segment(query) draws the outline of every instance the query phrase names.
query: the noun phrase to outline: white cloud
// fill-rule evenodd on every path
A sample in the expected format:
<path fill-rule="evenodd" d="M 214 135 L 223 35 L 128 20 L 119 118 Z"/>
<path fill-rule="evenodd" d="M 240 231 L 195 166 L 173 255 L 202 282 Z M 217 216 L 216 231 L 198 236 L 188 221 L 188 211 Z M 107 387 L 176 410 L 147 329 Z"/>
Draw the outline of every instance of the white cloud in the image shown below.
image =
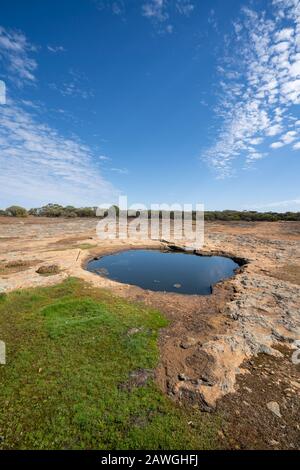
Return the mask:
<path fill-rule="evenodd" d="M 125 5 L 123 0 L 115 0 L 117 1 L 113 1 L 111 6 L 113 14 L 120 16 L 124 15 L 125 11 Z"/>
<path fill-rule="evenodd" d="M 104 201 L 109 201 L 117 194 L 117 190 L 107 181 L 103 178 L 98 168 L 94 164 L 94 154 L 90 148 L 74 138 L 65 138 L 54 129 L 40 121 L 33 115 L 23 109 L 20 105 L 11 102 L 2 108 L 0 116 L 0 163 L 1 167 L 0 180 L 0 200 L 20 201 L 25 200 L 31 205 L 57 201 L 65 204 L 88 205 L 94 205 Z"/>
<path fill-rule="evenodd" d="M 111 159 L 111 158 L 105 155 L 100 155 L 99 158 L 99 160 L 104 161 L 110 161 Z"/>
<path fill-rule="evenodd" d="M 70 70 L 69 73 L 70 79 L 59 84 L 57 83 L 50 83 L 49 86 L 52 90 L 57 90 L 61 95 L 65 96 L 80 97 L 86 99 L 93 97 L 94 95 L 93 91 L 89 87 L 87 79 L 84 75 L 73 70 Z"/>
<path fill-rule="evenodd" d="M 157 21 L 162 22 L 167 20 L 169 16 L 166 10 L 167 5 L 167 1 L 165 0 L 151 0 L 142 5 L 142 15 L 148 18 L 153 19 Z"/>
<path fill-rule="evenodd" d="M 278 141 L 273 143 L 269 146 L 274 149 L 280 148 L 284 146 L 284 144 L 285 143 L 281 142 Z"/>
<path fill-rule="evenodd" d="M 293 131 L 288 131 L 286 134 L 281 137 L 282 141 L 286 144 L 292 143 L 296 138 L 297 134 L 297 132 Z"/>
<path fill-rule="evenodd" d="M 248 163 L 252 161 L 259 160 L 263 158 L 264 158 L 265 154 L 257 152 L 252 152 L 251 154 L 247 156 L 246 162 Z"/>
<path fill-rule="evenodd" d="M 188 16 L 192 13 L 195 7 L 194 2 L 187 0 L 174 0 L 171 2 L 168 0 L 148 0 L 142 4 L 141 12 L 143 16 L 149 19 L 155 26 L 158 32 L 163 33 L 172 33 L 174 29 L 173 25 L 170 21 L 171 16 L 178 14 Z"/>
<path fill-rule="evenodd" d="M 194 10 L 195 6 L 191 1 L 187 0 L 177 0 L 176 3 L 176 7 L 179 13 L 186 16 L 189 16 L 193 10 Z"/>
<path fill-rule="evenodd" d="M 249 143 L 252 145 L 258 145 L 262 143 L 263 141 L 263 139 L 259 137 L 251 139 L 250 139 Z"/>
<path fill-rule="evenodd" d="M 75 136 L 71 138 L 65 137 L 55 129 L 40 120 L 42 103 L 24 99 L 18 102 L 7 99 L 5 104 L 1 106 L 0 121 L 0 196 L 1 204 L 17 203 L 27 205 L 38 205 L 50 202 L 79 205 L 96 205 L 102 202 L 109 202 L 119 193 L 102 175 L 97 164 L 95 153 Z M 23 33 L 14 31 L 8 31 L 0 26 L 0 58 L 9 77 L 13 79 L 19 86 L 36 81 L 33 72 L 37 66 L 36 62 L 28 57 L 28 52 L 35 50 L 30 44 Z M 73 82 L 77 85 L 81 77 L 71 70 Z"/>
<path fill-rule="evenodd" d="M 50 52 L 55 53 L 64 52 L 67 50 L 62 46 L 54 46 L 48 45 L 47 48 Z"/>
<path fill-rule="evenodd" d="M 124 0 L 117 0 L 113 1 L 109 0 L 94 0 L 99 11 L 106 9 L 111 10 L 111 11 L 114 15 L 121 16 L 125 15 L 125 11 L 126 9 Z"/>
<path fill-rule="evenodd" d="M 289 72 L 291 76 L 296 77 L 300 76 L 300 61 L 298 58 L 298 60 L 292 63 L 289 68 Z"/>
<path fill-rule="evenodd" d="M 297 142 L 297 143 L 293 145 L 293 149 L 296 150 L 300 150 L 300 142 Z"/>
<path fill-rule="evenodd" d="M 29 43 L 24 34 L 18 31 L 6 29 L 0 25 L 0 57 L 7 71 L 7 77 L 20 87 L 25 82 L 35 82 L 36 78 L 34 74 L 37 67 L 37 63 L 33 58 L 29 57 L 29 53 L 37 49 Z"/>
<path fill-rule="evenodd" d="M 216 170 L 218 177 L 227 177 L 235 173 L 235 160 L 245 159 L 248 164 L 262 158 L 268 154 L 255 150 L 250 146 L 268 145 L 272 150 L 290 144 L 296 139 L 296 134 L 291 128 L 291 122 L 297 121 L 296 106 L 300 104 L 300 2 L 296 0 L 273 0 L 271 10 L 258 12 L 249 8 L 243 7 L 241 16 L 233 23 L 232 39 L 226 38 L 224 58 L 218 68 L 221 75 L 219 84 L 220 96 L 216 112 L 221 124 L 215 141 L 201 156 Z M 269 138 L 283 134 L 279 141 L 271 143 Z"/>
<path fill-rule="evenodd" d="M 288 41 L 283 41 L 285 42 L 281 42 L 273 46 L 272 51 L 273 52 L 276 54 L 279 54 L 288 50 L 289 50 L 290 44 Z"/>
<path fill-rule="evenodd" d="M 266 129 L 265 134 L 268 136 L 274 136 L 279 134 L 282 130 L 282 126 L 279 124 L 275 124 Z"/>
<path fill-rule="evenodd" d="M 282 101 L 286 102 L 290 102 L 292 104 L 300 104 L 300 79 L 295 79 L 297 80 L 291 80 L 284 82 L 281 88 L 282 90 Z"/>
<path fill-rule="evenodd" d="M 126 168 L 110 168 L 111 171 L 121 174 L 125 174 L 124 175 L 129 173 L 128 169 Z"/>
<path fill-rule="evenodd" d="M 275 35 L 275 41 L 279 42 L 284 41 L 290 41 L 292 37 L 294 34 L 294 29 L 292 28 L 283 28 L 282 30 L 278 31 Z"/>
<path fill-rule="evenodd" d="M 6 103 L 6 86 L 4 81 L 2 80 L 0 80 L 0 105 L 5 105 Z"/>

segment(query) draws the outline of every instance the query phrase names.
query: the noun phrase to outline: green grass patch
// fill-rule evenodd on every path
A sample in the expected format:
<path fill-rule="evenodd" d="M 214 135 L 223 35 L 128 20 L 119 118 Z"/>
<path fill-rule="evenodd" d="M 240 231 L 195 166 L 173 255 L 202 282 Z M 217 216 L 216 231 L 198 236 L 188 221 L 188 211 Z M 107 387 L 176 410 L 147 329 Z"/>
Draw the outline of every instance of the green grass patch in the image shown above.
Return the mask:
<path fill-rule="evenodd" d="M 76 279 L 69 279 L 56 286 L 16 291 L 0 297 L 0 340 L 5 341 L 7 352 L 7 365 L 0 365 L 0 449 L 173 449 L 214 448 L 217 428 L 220 424 L 217 416 L 204 414 L 194 409 L 178 407 L 158 390 L 151 378 L 142 385 L 129 388 L 123 387 L 133 371 L 154 369 L 158 361 L 157 337 L 159 329 L 167 325 L 167 321 L 158 311 L 114 297 L 109 292 L 94 288 Z"/>
<path fill-rule="evenodd" d="M 84 250 L 90 249 L 96 247 L 97 245 L 95 244 L 87 243 L 84 243 L 76 245 L 76 249 L 77 248 Z"/>

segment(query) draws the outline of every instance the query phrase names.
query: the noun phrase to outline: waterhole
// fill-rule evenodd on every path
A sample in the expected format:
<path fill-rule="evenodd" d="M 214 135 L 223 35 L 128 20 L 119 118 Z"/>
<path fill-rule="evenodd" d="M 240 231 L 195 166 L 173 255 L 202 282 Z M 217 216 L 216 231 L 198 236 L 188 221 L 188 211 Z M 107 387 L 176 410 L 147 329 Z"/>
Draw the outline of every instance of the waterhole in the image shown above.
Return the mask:
<path fill-rule="evenodd" d="M 138 286 L 144 289 L 148 289 L 154 291 L 162 291 L 186 294 L 208 295 L 212 293 L 212 286 L 218 282 L 232 276 L 239 265 L 230 258 L 219 256 L 202 256 L 180 252 L 168 252 L 157 250 L 144 250 L 138 249 L 119 252 L 114 254 L 104 256 L 98 259 L 94 259 L 87 264 L 87 270 L 115 281 Z"/>

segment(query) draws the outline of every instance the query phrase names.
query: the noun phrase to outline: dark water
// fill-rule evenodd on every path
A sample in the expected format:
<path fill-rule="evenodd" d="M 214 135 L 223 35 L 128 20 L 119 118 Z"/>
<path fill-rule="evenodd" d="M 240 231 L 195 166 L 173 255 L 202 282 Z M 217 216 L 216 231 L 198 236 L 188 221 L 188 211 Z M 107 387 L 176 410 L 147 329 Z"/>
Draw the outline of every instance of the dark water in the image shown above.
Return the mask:
<path fill-rule="evenodd" d="M 217 256 L 199 256 L 178 252 L 164 252 L 157 250 L 129 250 L 106 256 L 99 259 L 90 261 L 87 266 L 87 270 L 116 281 L 128 284 L 136 285 L 142 288 L 157 291 L 163 291 L 180 293 L 185 294 L 199 294 L 204 295 L 211 294 L 211 286 L 217 282 L 233 275 L 235 270 L 239 265 L 229 258 Z"/>

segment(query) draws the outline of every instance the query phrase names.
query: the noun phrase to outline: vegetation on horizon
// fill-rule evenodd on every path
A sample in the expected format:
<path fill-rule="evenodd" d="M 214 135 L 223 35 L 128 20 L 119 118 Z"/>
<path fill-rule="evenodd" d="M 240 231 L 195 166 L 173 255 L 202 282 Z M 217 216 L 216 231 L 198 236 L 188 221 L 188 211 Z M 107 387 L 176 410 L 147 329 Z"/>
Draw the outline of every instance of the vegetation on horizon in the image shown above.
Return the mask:
<path fill-rule="evenodd" d="M 64 218 L 89 217 L 97 217 L 96 212 L 98 207 L 87 207 L 77 208 L 73 206 L 64 206 L 50 203 L 39 208 L 33 208 L 28 210 L 20 206 L 11 206 L 4 210 L 0 210 L 0 216 L 21 217 L 33 216 L 38 217 L 60 217 Z M 284 213 L 271 211 L 267 212 L 228 210 L 221 211 L 205 211 L 205 220 L 210 221 L 300 221 L 300 212 L 293 212 L 289 211 Z M 119 215 L 119 208 L 115 205 L 116 214 Z M 151 212 L 149 209 L 148 213 L 148 217 L 151 218 Z M 193 218 L 196 219 L 196 212 L 193 212 Z M 175 214 L 171 212 L 171 218 Z M 160 217 L 162 213 L 160 210 Z"/>

